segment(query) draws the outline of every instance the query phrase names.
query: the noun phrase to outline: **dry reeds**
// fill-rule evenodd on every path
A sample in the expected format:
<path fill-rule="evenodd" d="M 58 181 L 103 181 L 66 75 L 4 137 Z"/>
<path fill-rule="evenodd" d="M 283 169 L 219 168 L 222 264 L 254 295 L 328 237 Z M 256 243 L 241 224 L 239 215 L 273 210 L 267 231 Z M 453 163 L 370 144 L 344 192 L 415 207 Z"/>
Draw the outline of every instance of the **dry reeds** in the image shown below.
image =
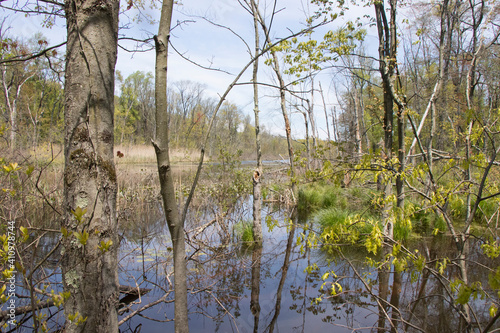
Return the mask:
<path fill-rule="evenodd" d="M 116 146 L 114 155 L 116 156 L 115 161 L 117 163 L 130 164 L 134 164 L 138 163 L 143 164 L 152 163 L 150 164 L 156 163 L 156 156 L 152 145 L 124 145 L 122 146 Z M 185 162 L 197 162 L 199 158 L 199 152 L 193 149 L 170 149 L 170 159 L 172 163 Z"/>

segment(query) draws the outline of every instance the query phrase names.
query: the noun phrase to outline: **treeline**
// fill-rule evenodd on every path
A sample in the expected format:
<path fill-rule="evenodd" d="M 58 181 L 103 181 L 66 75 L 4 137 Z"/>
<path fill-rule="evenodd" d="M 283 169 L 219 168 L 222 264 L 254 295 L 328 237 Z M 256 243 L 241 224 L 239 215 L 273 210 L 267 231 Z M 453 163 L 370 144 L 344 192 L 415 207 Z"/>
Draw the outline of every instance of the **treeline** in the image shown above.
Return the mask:
<path fill-rule="evenodd" d="M 2 61 L 12 59 L 12 62 L 3 62 L 1 66 L 1 77 L 2 93 L 0 97 L 1 123 L 4 135 L 4 140 L 12 150 L 19 149 L 35 149 L 40 145 L 51 143 L 62 145 L 64 140 L 64 115 L 62 69 L 63 63 L 56 51 L 25 61 L 13 61 L 26 55 L 35 53 L 47 46 L 46 40 L 40 35 L 26 41 L 3 38 L 0 53 Z M 154 78 L 152 74 L 138 71 L 125 78 L 117 71 L 116 79 L 120 94 L 115 97 L 115 145 L 149 145 L 151 139 L 155 137 L 156 124 L 154 114 L 155 107 L 154 92 Z M 170 137 L 173 148 L 198 149 L 204 140 L 213 117 L 217 100 L 207 97 L 202 84 L 189 81 L 172 83 L 168 92 L 170 121 Z M 212 129 L 206 145 L 209 156 L 216 157 L 222 150 L 236 152 L 244 158 L 252 158 L 255 153 L 255 129 L 249 116 L 244 114 L 238 106 L 226 101 L 213 121 Z M 264 127 L 262 135 L 263 153 L 268 158 L 274 158 L 286 152 L 286 142 L 280 137 L 271 134 Z"/>
<path fill-rule="evenodd" d="M 60 56 L 55 49 L 46 52 L 41 56 L 30 59 L 30 55 L 43 51 L 47 48 L 48 43 L 42 35 L 38 34 L 26 41 L 6 36 L 3 25 L 0 29 L 0 59 L 2 63 L 0 67 L 1 74 L 0 115 L 1 126 L 6 137 L 4 138 L 12 151 L 18 148 L 33 148 L 44 142 L 63 143 L 63 112 L 64 108 L 62 82 L 63 68 L 64 64 Z"/>
<path fill-rule="evenodd" d="M 206 96 L 203 85 L 197 82 L 189 81 L 179 81 L 171 84 L 167 92 L 169 102 L 168 107 L 170 126 L 169 136 L 173 148 L 192 149 L 199 149 L 205 140 L 211 122 L 213 122 L 206 146 L 208 155 L 215 157 L 223 150 L 227 152 L 236 152 L 244 158 L 254 158 L 255 152 L 255 128 L 249 115 L 245 115 L 237 105 L 230 102 L 225 102 L 214 118 L 214 113 L 218 100 Z M 120 95 L 116 97 L 115 109 L 115 144 L 124 145 L 149 144 L 151 138 L 155 138 L 156 123 L 154 115 L 154 78 L 152 74 L 136 71 L 126 78 L 122 77 L 121 73 L 117 72 L 117 82 L 120 86 Z M 286 153 L 286 143 L 283 138 L 271 134 L 265 127 L 262 131 L 262 147 L 264 155 L 268 158 L 275 158 L 282 154 Z"/>

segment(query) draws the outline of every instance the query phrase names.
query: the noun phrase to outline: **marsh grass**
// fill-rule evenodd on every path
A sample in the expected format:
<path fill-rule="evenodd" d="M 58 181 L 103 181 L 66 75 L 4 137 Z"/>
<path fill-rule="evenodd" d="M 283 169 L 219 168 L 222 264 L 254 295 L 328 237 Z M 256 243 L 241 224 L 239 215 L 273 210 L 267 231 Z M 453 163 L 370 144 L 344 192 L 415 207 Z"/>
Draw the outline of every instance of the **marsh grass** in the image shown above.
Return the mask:
<path fill-rule="evenodd" d="M 337 240 L 343 242 L 354 239 L 364 240 L 364 236 L 371 233 L 376 224 L 381 230 L 381 207 L 376 204 L 377 200 L 381 194 L 369 188 L 358 187 L 344 188 L 332 185 L 316 183 L 304 186 L 299 190 L 299 200 L 298 207 L 300 215 L 303 220 L 312 219 L 320 225 L 323 230 L 333 231 L 346 234 L 340 236 Z M 406 241 L 418 233 L 429 234 L 433 231 L 446 232 L 446 226 L 445 221 L 432 211 L 422 209 L 411 201 L 407 199 L 405 209 L 407 217 L 402 211 L 395 211 L 394 239 L 401 241 Z"/>
<path fill-rule="evenodd" d="M 253 230 L 251 221 L 242 221 L 235 223 L 233 226 L 233 236 L 236 241 L 240 241 L 244 243 L 252 243 L 254 240 Z"/>
<path fill-rule="evenodd" d="M 348 211 L 335 208 L 336 207 L 330 207 L 319 211 L 315 214 L 314 219 L 324 228 L 332 228 L 337 230 L 349 233 L 362 234 L 368 234 L 372 231 L 374 223 L 371 219 L 366 218 L 354 213 L 349 213 Z"/>
<path fill-rule="evenodd" d="M 115 163 L 126 164 L 156 164 L 156 157 L 154 149 L 152 145 L 125 145 L 121 146 L 119 145 L 114 148 Z M 193 149 L 170 149 L 169 155 L 172 163 L 193 163 L 198 162 L 199 156 L 200 155 L 198 151 Z"/>
<path fill-rule="evenodd" d="M 372 202 L 376 194 L 372 189 L 362 188 L 342 188 L 327 184 L 321 184 L 315 183 L 304 186 L 299 189 L 298 200 L 298 208 L 299 214 L 303 217 L 309 216 L 317 210 L 333 207 L 340 211 L 344 210 L 348 212 L 362 214 L 366 216 L 378 215 L 377 208 Z"/>

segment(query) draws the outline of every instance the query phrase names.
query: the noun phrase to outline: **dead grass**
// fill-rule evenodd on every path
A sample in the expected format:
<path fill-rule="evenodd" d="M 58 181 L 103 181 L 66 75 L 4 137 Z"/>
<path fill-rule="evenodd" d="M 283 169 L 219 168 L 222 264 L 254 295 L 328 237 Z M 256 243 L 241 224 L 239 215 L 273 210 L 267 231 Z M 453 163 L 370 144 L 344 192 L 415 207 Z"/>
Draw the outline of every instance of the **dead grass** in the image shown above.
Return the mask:
<path fill-rule="evenodd" d="M 156 163 L 156 156 L 152 145 L 126 145 L 122 146 L 116 146 L 114 150 L 115 160 L 116 163 L 125 164 L 133 164 L 138 163 L 143 164 Z M 170 149 L 170 156 L 171 162 L 176 163 L 188 162 L 190 163 L 199 161 L 199 152 L 192 149 Z M 118 158 L 122 153 L 123 156 Z M 118 154 L 119 151 L 121 154 Z"/>
<path fill-rule="evenodd" d="M 122 146 L 115 146 L 114 151 L 115 163 L 120 164 L 156 164 L 156 158 L 153 146 L 151 145 L 124 145 Z M 23 156 L 28 157 L 38 165 L 45 165 L 47 164 L 64 165 L 64 153 L 61 145 L 53 144 L 43 144 L 34 149 L 30 149 L 23 152 Z M 199 158 L 199 151 L 192 149 L 170 149 L 170 158 L 172 163 L 197 163 Z"/>
<path fill-rule="evenodd" d="M 47 143 L 39 145 L 36 149 L 29 149 L 23 152 L 22 155 L 28 157 L 33 162 L 38 165 L 46 165 L 50 164 L 55 165 L 64 165 L 64 153 L 62 145 Z"/>

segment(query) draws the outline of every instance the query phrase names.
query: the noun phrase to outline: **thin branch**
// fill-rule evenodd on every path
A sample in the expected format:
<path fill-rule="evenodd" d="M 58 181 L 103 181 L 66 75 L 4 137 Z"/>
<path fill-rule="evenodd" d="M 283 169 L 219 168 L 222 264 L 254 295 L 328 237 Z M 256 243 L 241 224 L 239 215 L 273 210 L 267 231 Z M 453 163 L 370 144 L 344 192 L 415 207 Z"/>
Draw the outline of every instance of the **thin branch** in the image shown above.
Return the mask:
<path fill-rule="evenodd" d="M 192 60 L 187 57 L 182 53 L 176 49 L 174 45 L 172 44 L 170 40 L 169 39 L 169 44 L 176 53 L 182 58 L 192 64 L 203 69 L 220 72 L 230 75 L 234 75 L 233 74 L 227 71 L 221 69 L 204 66 Z"/>
<path fill-rule="evenodd" d="M 27 56 L 11 58 L 9 59 L 2 59 L 0 60 L 0 64 L 4 64 L 22 62 L 28 61 L 42 56 L 46 54 L 47 52 L 60 47 L 66 44 L 67 42 L 65 41 L 59 44 L 45 49 L 37 53 L 34 53 Z"/>

